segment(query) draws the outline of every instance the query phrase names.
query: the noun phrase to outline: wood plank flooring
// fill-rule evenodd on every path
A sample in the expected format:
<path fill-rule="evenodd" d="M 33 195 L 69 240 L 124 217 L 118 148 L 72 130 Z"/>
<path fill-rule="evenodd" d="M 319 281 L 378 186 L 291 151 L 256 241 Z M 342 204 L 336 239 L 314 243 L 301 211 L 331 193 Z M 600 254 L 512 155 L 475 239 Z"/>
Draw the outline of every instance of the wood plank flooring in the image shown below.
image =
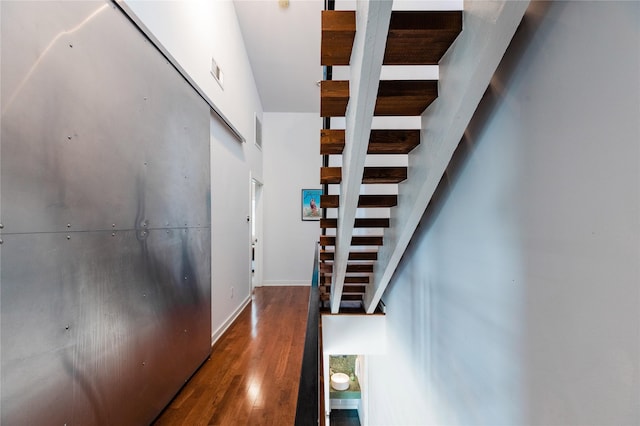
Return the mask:
<path fill-rule="evenodd" d="M 173 425 L 294 425 L 299 381 L 304 344 L 309 294 L 309 287 L 262 287 L 256 289 L 252 303 L 243 311 L 236 321 L 219 340 L 214 347 L 210 358 L 203 365 L 155 422 L 157 426 Z"/>

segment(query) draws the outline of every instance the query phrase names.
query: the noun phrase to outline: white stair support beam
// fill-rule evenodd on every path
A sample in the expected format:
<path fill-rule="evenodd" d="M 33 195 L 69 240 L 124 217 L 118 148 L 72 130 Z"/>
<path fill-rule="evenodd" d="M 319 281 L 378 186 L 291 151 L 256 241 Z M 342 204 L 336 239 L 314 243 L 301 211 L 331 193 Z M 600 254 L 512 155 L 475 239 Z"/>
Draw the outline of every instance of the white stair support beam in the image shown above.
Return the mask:
<path fill-rule="evenodd" d="M 373 313 L 393 275 L 433 194 L 451 159 L 468 125 L 528 6 L 529 1 L 475 1 L 465 2 L 463 31 L 440 62 L 439 98 L 422 114 L 422 140 L 420 145 L 409 154 L 408 180 L 399 186 L 398 206 L 391 212 L 390 227 L 385 234 L 385 245 L 379 250 L 378 259 L 374 268 L 374 281 L 365 294 L 365 308 L 367 313 Z"/>
<path fill-rule="evenodd" d="M 338 211 L 338 227 L 336 233 L 336 238 L 330 302 L 332 313 L 338 313 L 341 299 L 354 224 L 370 134 L 388 31 L 393 1 L 389 0 L 371 1 L 358 0 L 356 4 L 356 32 L 350 62 L 350 78 L 349 83 L 350 97 L 345 117 L 345 147 L 343 152 L 342 181 L 340 188 L 340 205 Z"/>

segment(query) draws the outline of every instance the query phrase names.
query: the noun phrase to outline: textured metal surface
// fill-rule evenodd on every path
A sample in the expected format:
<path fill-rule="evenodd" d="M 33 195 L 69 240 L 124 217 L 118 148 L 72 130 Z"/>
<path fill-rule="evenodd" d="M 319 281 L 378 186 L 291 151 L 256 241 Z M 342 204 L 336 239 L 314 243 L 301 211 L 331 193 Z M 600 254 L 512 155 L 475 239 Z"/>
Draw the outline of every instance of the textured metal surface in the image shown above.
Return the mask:
<path fill-rule="evenodd" d="M 145 424 L 152 420 L 209 353 L 211 337 L 209 123 L 209 107 L 130 22 L 109 2 L 25 2 L 1 1 L 1 83 L 0 204 L 1 424 Z"/>

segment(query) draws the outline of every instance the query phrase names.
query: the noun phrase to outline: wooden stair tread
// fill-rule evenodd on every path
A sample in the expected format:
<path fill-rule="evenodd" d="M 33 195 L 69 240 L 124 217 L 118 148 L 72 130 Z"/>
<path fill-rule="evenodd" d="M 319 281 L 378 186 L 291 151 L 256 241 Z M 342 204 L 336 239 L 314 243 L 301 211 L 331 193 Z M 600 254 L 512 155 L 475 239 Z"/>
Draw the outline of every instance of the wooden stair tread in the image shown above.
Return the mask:
<path fill-rule="evenodd" d="M 384 65 L 433 65 L 437 64 L 461 31 L 462 27 L 462 11 L 392 11 L 383 62 Z M 349 65 L 356 28 L 355 11 L 323 11 L 322 16 L 321 57 L 321 65 Z"/>
<path fill-rule="evenodd" d="M 390 184 L 399 183 L 407 179 L 407 167 L 365 167 L 362 182 L 364 184 Z M 342 171 L 341 167 L 322 167 L 320 181 L 323 184 L 337 184 L 341 182 L 342 175 Z"/>
<path fill-rule="evenodd" d="M 362 299 L 362 295 L 358 294 L 343 294 L 341 298 L 341 300 L 355 301 L 361 301 Z M 324 294 L 320 294 L 320 297 L 321 301 L 329 301 L 330 299 L 330 294 L 328 293 L 322 293 Z"/>
<path fill-rule="evenodd" d="M 407 167 L 365 167 L 362 180 L 362 184 L 388 184 L 399 183 L 407 179 Z"/>
<path fill-rule="evenodd" d="M 371 245 L 375 246 L 379 246 L 383 244 L 383 236 L 352 236 L 351 242 L 351 246 L 358 246 L 363 245 L 367 246 Z M 336 236 L 331 236 L 321 235 L 320 238 L 320 246 L 335 246 Z"/>
<path fill-rule="evenodd" d="M 438 92 L 438 84 L 437 80 L 382 80 L 379 85 L 374 115 L 379 116 L 418 116 L 437 98 Z"/>
<path fill-rule="evenodd" d="M 369 260 L 373 260 L 373 261 L 377 260 L 377 252 L 369 250 L 370 251 L 354 251 L 349 253 L 348 260 L 360 260 L 364 261 Z M 321 250 L 320 255 L 320 261 L 329 261 L 334 260 L 334 255 L 335 255 L 333 251 Z"/>
<path fill-rule="evenodd" d="M 462 11 L 394 11 L 391 15 L 383 64 L 388 65 L 436 65 L 462 30 Z"/>
<path fill-rule="evenodd" d="M 369 276 L 349 276 L 345 278 L 345 284 L 350 286 L 351 293 L 358 292 L 364 293 L 366 290 L 366 286 L 370 283 Z M 321 277 L 320 282 L 320 287 L 322 291 L 330 290 L 331 282 L 331 275 L 326 275 Z"/>
<path fill-rule="evenodd" d="M 344 285 L 343 288 L 343 295 L 344 293 L 357 294 L 364 294 L 366 291 L 366 285 L 356 285 L 350 284 L 352 285 Z M 326 292 L 330 292 L 330 285 L 328 284 L 323 284 L 320 289 Z"/>
<path fill-rule="evenodd" d="M 376 116 L 418 116 L 438 97 L 438 80 L 382 80 L 379 84 L 374 114 Z M 321 81 L 321 117 L 344 117 L 349 99 L 349 82 L 345 80 Z"/>
<path fill-rule="evenodd" d="M 345 116 L 347 106 L 349 99 L 349 81 L 343 80 L 323 80 L 320 87 L 321 97 L 320 115 L 323 117 L 341 117 Z"/>
<path fill-rule="evenodd" d="M 358 203 L 358 207 L 363 208 L 383 208 L 392 207 L 397 205 L 397 195 L 360 195 Z"/>
<path fill-rule="evenodd" d="M 368 154 L 407 154 L 417 146 L 420 144 L 420 130 L 414 129 L 416 130 L 372 130 L 369 141 Z"/>
<path fill-rule="evenodd" d="M 420 130 L 372 130 L 370 137 L 368 149 L 368 154 L 407 154 L 417 146 L 420 142 Z M 321 155 L 342 154 L 345 142 L 345 130 L 337 129 L 323 129 L 321 132 Z"/>
<path fill-rule="evenodd" d="M 320 136 L 320 154 L 323 155 L 338 154 L 338 155 L 342 154 L 344 148 L 345 142 L 345 130 L 341 129 L 322 129 Z"/>
<path fill-rule="evenodd" d="M 342 175 L 341 172 L 341 167 L 321 167 L 320 172 L 320 183 L 325 184 L 336 184 L 341 182 Z"/>
<path fill-rule="evenodd" d="M 320 207 L 323 208 L 338 208 L 339 206 L 339 196 L 337 195 L 328 195 L 324 194 L 326 195 L 321 195 L 320 203 Z"/>
<path fill-rule="evenodd" d="M 363 293 L 366 289 L 366 285 L 370 283 L 369 276 L 346 276 L 345 279 L 345 283 L 354 286 L 361 287 Z M 322 276 L 320 282 L 321 286 L 330 287 L 331 283 L 331 276 Z"/>
<path fill-rule="evenodd" d="M 397 195 L 359 195 L 358 206 L 360 208 L 383 208 L 392 207 L 397 205 Z M 339 195 L 321 195 L 321 208 L 339 208 Z"/>
<path fill-rule="evenodd" d="M 373 268 L 375 266 L 371 263 L 352 263 L 347 265 L 346 273 L 373 273 Z M 333 265 L 329 263 L 325 263 L 320 265 L 320 270 L 322 274 L 332 275 Z"/>
<path fill-rule="evenodd" d="M 356 27 L 355 11 L 331 11 L 327 10 L 322 12 L 321 25 L 321 65 L 348 65 L 349 63 L 355 35 Z"/>
<path fill-rule="evenodd" d="M 354 228 L 385 228 L 389 227 L 389 218 L 355 218 Z M 320 221 L 320 228 L 337 228 L 337 219 L 327 218 L 328 219 L 322 218 Z"/>

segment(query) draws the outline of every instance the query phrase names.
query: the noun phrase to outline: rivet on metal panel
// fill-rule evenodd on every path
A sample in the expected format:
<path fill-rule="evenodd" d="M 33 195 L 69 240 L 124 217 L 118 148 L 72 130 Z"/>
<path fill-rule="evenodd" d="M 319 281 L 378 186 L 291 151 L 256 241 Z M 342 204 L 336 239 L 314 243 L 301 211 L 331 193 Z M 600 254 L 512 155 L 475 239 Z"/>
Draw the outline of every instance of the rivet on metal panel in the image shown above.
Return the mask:
<path fill-rule="evenodd" d="M 66 236 L 67 240 L 70 240 L 71 236 L 69 235 Z"/>
<path fill-rule="evenodd" d="M 116 235 L 114 231 L 111 235 L 112 235 L 113 238 L 115 235 Z"/>
<path fill-rule="evenodd" d="M 0 240 L 0 244 L 3 244 L 3 240 L 1 238 Z"/>
<path fill-rule="evenodd" d="M 169 222 L 167 222 L 166 221 L 165 226 L 169 226 Z"/>
<path fill-rule="evenodd" d="M 146 297 L 146 293 L 143 293 L 143 297 Z"/>
<path fill-rule="evenodd" d="M 142 365 L 143 366 L 147 365 L 146 364 L 143 360 Z"/>
<path fill-rule="evenodd" d="M 67 324 L 65 327 L 65 330 L 69 330 L 70 329 L 70 325 Z"/>
<path fill-rule="evenodd" d="M 69 45 L 70 48 L 73 48 L 73 44 L 71 42 Z"/>
<path fill-rule="evenodd" d="M 4 227 L 4 226 L 1 222 L 0 224 L 0 229 L 3 229 Z"/>
<path fill-rule="evenodd" d="M 184 278 L 184 280 L 187 280 L 188 279 L 186 275 Z"/>
<path fill-rule="evenodd" d="M 116 225 L 114 222 L 112 225 L 112 228 L 115 228 L 116 226 Z"/>
<path fill-rule="evenodd" d="M 71 226 L 71 225 L 69 222 L 67 225 L 67 228 L 70 228 Z"/>
<path fill-rule="evenodd" d="M 188 332 L 186 328 L 184 331 L 184 333 L 187 333 Z"/>
<path fill-rule="evenodd" d="M 148 232 L 144 231 L 142 233 L 143 236 L 147 235 L 147 233 Z"/>
<path fill-rule="evenodd" d="M 171 232 L 168 230 L 166 230 L 166 233 L 168 234 Z"/>
<path fill-rule="evenodd" d="M 72 136 L 67 136 L 67 139 L 70 140 L 72 139 Z"/>
<path fill-rule="evenodd" d="M 146 162 L 144 162 L 145 167 L 147 165 L 149 164 Z"/>

